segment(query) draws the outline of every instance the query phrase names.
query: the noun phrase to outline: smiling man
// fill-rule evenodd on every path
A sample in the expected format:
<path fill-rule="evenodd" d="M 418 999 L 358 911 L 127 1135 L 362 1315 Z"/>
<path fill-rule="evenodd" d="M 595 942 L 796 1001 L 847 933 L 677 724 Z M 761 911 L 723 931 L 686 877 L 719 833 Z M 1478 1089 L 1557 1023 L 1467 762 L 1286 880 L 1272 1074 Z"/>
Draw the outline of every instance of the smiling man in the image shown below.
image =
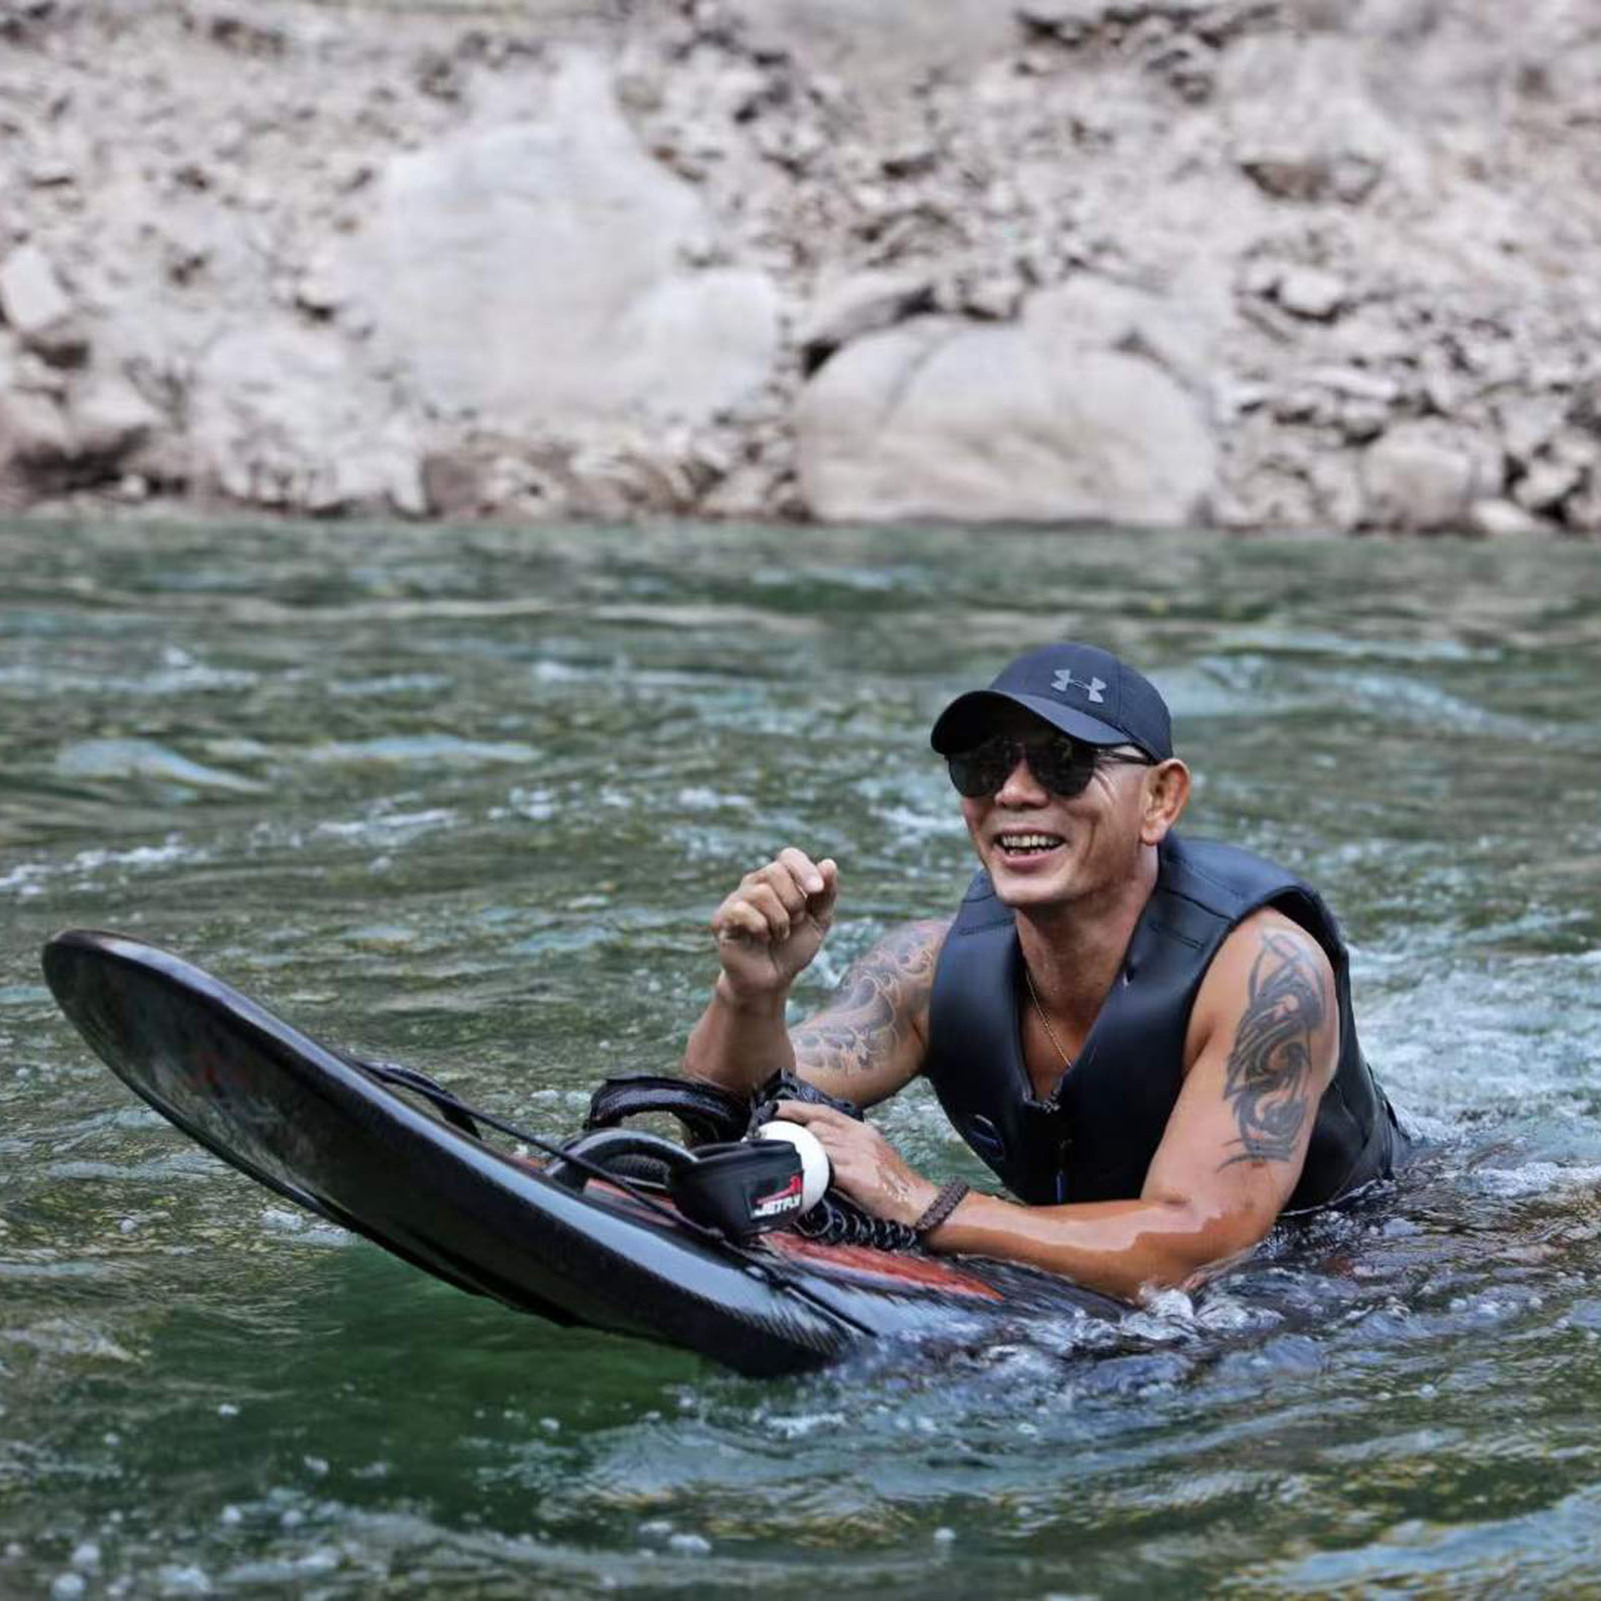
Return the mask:
<path fill-rule="evenodd" d="M 958 697 L 935 722 L 931 744 L 946 760 L 981 867 L 955 916 L 895 930 L 850 969 L 830 1005 L 791 1031 L 784 1022 L 787 993 L 826 938 L 839 892 L 836 863 L 791 848 L 745 878 L 712 919 L 722 971 L 686 1054 L 686 1073 L 744 1092 L 786 1069 L 831 1095 L 867 1107 L 925 1075 L 956 1129 L 1019 1201 L 937 1185 L 912 1169 L 875 1128 L 826 1106 L 786 1101 L 783 1114 L 812 1128 L 831 1157 L 836 1184 L 870 1213 L 915 1227 L 928 1248 L 1029 1262 L 1117 1296 L 1183 1282 L 1256 1246 L 1282 1212 L 1331 1204 L 1390 1174 L 1405 1140 L 1360 1051 L 1352 1014 L 1346 954 L 1333 917 L 1313 889 L 1278 866 L 1229 845 L 1182 839 L 1173 831 L 1190 791 L 1189 769 L 1173 755 L 1169 711 L 1153 684 L 1113 655 L 1089 645 L 1063 644 L 1026 652 L 985 688 Z"/>

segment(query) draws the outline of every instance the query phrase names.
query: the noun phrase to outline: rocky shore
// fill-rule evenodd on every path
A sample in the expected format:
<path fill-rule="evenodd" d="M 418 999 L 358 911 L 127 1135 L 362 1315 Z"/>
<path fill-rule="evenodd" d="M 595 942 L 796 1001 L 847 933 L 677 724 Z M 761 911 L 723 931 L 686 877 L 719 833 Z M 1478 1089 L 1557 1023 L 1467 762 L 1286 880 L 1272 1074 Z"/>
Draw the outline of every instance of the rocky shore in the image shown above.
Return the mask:
<path fill-rule="evenodd" d="M 497 520 L 675 516 L 852 521 L 1206 523 L 1226 528 L 1467 531 L 1498 537 L 1601 533 L 1601 9 L 1551 0 L 921 0 L 530 0 L 498 6 L 271 4 L 224 0 L 0 0 L 0 512 L 146 506 Z"/>

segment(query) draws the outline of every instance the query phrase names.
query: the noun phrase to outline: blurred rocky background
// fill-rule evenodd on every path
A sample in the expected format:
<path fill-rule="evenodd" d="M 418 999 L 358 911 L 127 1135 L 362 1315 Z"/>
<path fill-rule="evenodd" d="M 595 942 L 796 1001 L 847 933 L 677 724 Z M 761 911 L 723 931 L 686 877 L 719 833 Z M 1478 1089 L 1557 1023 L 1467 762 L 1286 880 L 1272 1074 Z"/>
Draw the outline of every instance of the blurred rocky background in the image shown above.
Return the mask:
<path fill-rule="evenodd" d="M 670 516 L 842 520 L 1207 522 L 1230 528 L 1473 530 L 1495 538 L 1601 531 L 1601 5 L 1582 0 L 605 0 L 484 5 L 288 3 L 284 0 L 0 0 L 0 510 L 190 506 L 496 520 Z"/>

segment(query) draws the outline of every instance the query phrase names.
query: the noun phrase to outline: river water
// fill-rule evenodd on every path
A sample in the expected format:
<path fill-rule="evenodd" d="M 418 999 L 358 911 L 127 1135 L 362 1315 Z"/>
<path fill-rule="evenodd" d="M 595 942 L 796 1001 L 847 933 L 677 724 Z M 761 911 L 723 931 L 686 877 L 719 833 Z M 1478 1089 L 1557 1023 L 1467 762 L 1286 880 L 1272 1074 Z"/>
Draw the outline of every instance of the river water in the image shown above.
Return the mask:
<path fill-rule="evenodd" d="M 1200 537 L 695 529 L 568 533 L 321 527 L 0 528 L 0 1595 L 664 1595 L 1082 1596 L 1601 1593 L 1601 559 L 1595 547 L 1225 541 Z M 715 970 L 704 921 L 739 873 L 788 841 L 838 856 L 843 909 L 807 999 L 890 924 L 951 907 L 969 870 L 954 797 L 925 744 L 931 715 L 1026 642 L 1093 636 L 1153 671 L 1200 781 L 1188 825 L 1280 857 L 1321 884 L 1347 925 L 1368 1052 L 1432 1146 L 1392 1196 L 1282 1241 L 1211 1289 L 1130 1314 L 1137 1342 L 1110 1358 L 1060 1341 L 977 1350 L 935 1366 L 893 1349 L 811 1378 L 757 1384 L 641 1343 L 551 1327 L 455 1292 L 281 1203 L 184 1141 L 118 1085 L 54 1011 L 37 971 L 39 943 L 64 924 L 127 929 L 201 961 L 318 1035 L 427 1068 L 484 1105 L 551 1130 L 572 1129 L 600 1075 L 671 1067 Z M 886 1112 L 889 1133 L 929 1170 L 969 1171 L 929 1097 L 914 1089 Z"/>

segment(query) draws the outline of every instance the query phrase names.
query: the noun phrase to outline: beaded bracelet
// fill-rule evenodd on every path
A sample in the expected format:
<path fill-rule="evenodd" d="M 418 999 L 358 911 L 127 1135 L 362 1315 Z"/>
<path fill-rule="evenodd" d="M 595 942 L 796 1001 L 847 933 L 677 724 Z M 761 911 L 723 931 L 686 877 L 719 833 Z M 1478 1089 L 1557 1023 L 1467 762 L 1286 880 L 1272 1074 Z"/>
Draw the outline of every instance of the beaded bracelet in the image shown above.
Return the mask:
<path fill-rule="evenodd" d="M 948 1220 L 957 1207 L 970 1191 L 970 1186 L 962 1179 L 951 1179 L 944 1184 L 928 1207 L 912 1226 L 914 1232 L 920 1237 L 926 1236 Z"/>

